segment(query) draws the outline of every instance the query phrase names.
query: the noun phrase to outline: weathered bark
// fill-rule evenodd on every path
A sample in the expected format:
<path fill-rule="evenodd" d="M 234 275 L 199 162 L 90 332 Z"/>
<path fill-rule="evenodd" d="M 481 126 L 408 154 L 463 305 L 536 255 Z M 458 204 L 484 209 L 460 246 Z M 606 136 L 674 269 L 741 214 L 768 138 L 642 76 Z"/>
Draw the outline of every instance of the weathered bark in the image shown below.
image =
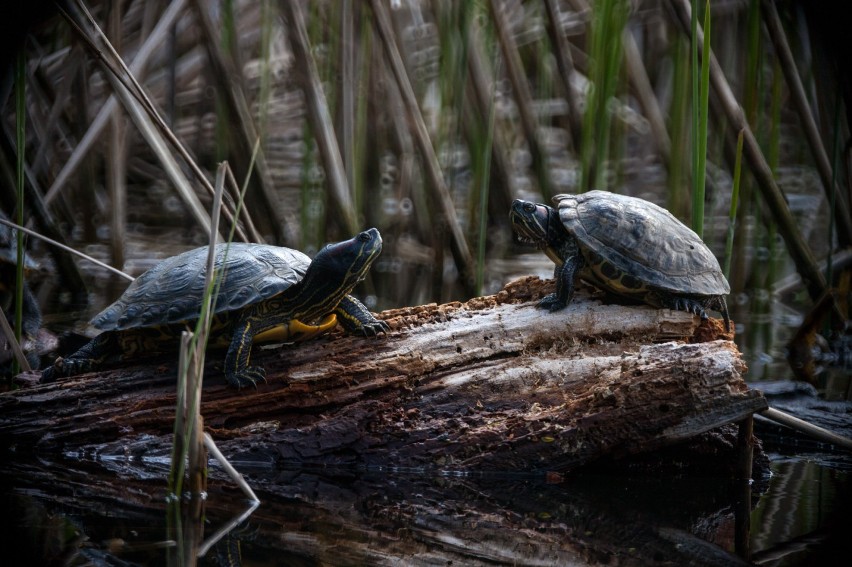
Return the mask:
<path fill-rule="evenodd" d="M 654 450 L 739 420 L 768 406 L 759 392 L 750 391 L 741 377 L 745 366 L 733 342 L 720 340 L 722 325 L 713 319 L 700 326 L 697 317 L 681 312 L 598 302 L 582 290 L 566 310 L 551 314 L 535 308 L 534 301 L 550 290 L 553 283 L 524 277 L 496 295 L 458 303 L 398 309 L 380 314 L 393 328 L 387 336 L 374 339 L 335 335 L 314 342 L 255 352 L 254 361 L 266 367 L 269 383 L 240 391 L 229 389 L 217 368 L 208 368 L 202 411 L 207 428 L 226 454 L 238 452 L 278 463 L 340 463 L 394 466 L 435 466 L 471 469 L 531 470 L 569 470 L 604 456 L 620 456 Z M 126 443 L 144 436 L 146 449 L 168 444 L 174 415 L 174 361 L 103 371 L 0 395 L 0 446 L 40 450 L 98 447 L 117 440 Z M 221 353 L 209 353 L 208 360 L 221 360 Z"/>

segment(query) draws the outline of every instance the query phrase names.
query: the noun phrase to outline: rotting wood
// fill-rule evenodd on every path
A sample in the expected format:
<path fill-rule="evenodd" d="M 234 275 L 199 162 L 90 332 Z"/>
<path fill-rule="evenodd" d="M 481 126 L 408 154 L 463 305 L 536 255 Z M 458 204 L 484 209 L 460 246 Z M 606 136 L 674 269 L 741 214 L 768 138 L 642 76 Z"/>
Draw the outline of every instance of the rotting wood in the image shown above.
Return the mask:
<path fill-rule="evenodd" d="M 740 420 L 768 406 L 760 392 L 749 390 L 741 376 L 746 367 L 734 343 L 724 339 L 721 322 L 712 319 L 699 326 L 699 318 L 683 312 L 601 302 L 582 288 L 569 308 L 551 315 L 536 308 L 534 302 L 552 289 L 552 282 L 529 277 L 514 281 L 498 294 L 459 303 L 404 308 L 380 313 L 393 329 L 387 336 L 374 339 L 344 336 L 340 333 L 302 345 L 257 350 L 254 361 L 266 367 L 269 382 L 251 390 L 236 391 L 226 386 L 220 371 L 208 364 L 202 411 L 208 430 L 226 455 L 248 451 L 279 463 L 357 464 L 515 470 L 570 470 L 605 456 L 616 457 L 655 450 Z M 168 442 L 174 414 L 174 362 L 161 358 L 154 364 L 127 366 L 0 394 L 0 447 L 42 451 L 86 447 L 97 452 L 99 444 L 144 439 L 149 448 Z M 207 360 L 221 361 L 221 354 L 210 353 Z"/>

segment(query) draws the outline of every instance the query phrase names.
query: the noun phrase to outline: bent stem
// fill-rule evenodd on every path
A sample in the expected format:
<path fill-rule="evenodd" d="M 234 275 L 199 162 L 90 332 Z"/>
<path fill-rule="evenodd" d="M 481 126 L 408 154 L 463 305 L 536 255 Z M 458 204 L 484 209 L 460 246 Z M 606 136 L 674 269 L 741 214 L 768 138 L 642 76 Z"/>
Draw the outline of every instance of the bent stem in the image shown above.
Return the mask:
<path fill-rule="evenodd" d="M 187 461 L 192 494 L 194 498 L 206 492 L 207 468 L 207 449 L 222 464 L 253 502 L 259 502 L 251 489 L 215 446 L 214 442 L 203 430 L 203 418 L 200 413 L 201 388 L 203 381 L 204 360 L 212 318 L 224 273 L 215 270 L 216 235 L 218 234 L 218 223 L 226 179 L 234 183 L 234 178 L 227 162 L 221 162 L 217 170 L 213 207 L 211 213 L 212 222 L 206 272 L 205 291 L 198 320 L 194 332 L 184 331 L 182 335 L 179 366 L 177 401 L 172 458 L 169 483 L 171 494 L 180 495 Z M 240 192 L 234 218 L 239 218 L 248 181 L 247 177 Z M 235 227 L 232 223 L 227 242 L 228 246 L 234 235 Z M 259 146 L 259 141 L 255 146 L 254 158 Z M 226 247 L 223 265 L 228 252 Z"/>
<path fill-rule="evenodd" d="M 205 291 L 194 332 L 186 331 L 182 333 L 180 350 L 177 401 L 172 459 L 169 484 L 171 492 L 177 497 L 181 492 L 186 461 L 189 457 L 189 474 L 191 481 L 191 489 L 194 495 L 202 493 L 206 487 L 206 457 L 201 436 L 203 422 L 200 413 L 201 386 L 203 378 L 204 357 L 211 321 L 212 303 L 221 282 L 220 274 L 214 274 L 215 251 L 222 197 L 224 190 L 226 162 L 218 167 L 211 218 L 210 240 L 205 278 Z"/>

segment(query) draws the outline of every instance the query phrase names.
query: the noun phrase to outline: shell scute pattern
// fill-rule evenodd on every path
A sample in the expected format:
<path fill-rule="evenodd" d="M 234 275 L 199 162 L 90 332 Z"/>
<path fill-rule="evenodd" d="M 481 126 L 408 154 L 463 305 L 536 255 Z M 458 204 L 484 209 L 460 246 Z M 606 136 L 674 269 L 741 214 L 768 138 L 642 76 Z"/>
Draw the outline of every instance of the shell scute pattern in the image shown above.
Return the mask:
<path fill-rule="evenodd" d="M 136 279 L 119 299 L 92 320 L 94 326 L 102 330 L 118 330 L 174 323 L 195 319 L 199 316 L 199 307 L 203 297 L 207 260 L 207 248 L 201 248 L 186 252 L 162 262 Z M 225 244 L 217 245 L 214 265 L 216 270 L 224 270 L 224 276 L 216 303 L 216 314 L 236 310 L 278 294 L 302 280 L 311 261 L 309 257 L 295 250 L 254 244 L 231 243 L 225 260 Z"/>
<path fill-rule="evenodd" d="M 591 191 L 583 194 L 557 197 L 560 219 L 581 244 L 589 262 L 609 277 L 617 273 L 625 287 L 643 286 L 675 293 L 684 293 L 700 295 L 721 295 L 730 293 L 729 285 L 719 269 L 717 260 L 696 234 L 664 209 L 652 203 L 629 198 L 605 191 Z M 612 268 L 601 263 L 609 263 Z"/>

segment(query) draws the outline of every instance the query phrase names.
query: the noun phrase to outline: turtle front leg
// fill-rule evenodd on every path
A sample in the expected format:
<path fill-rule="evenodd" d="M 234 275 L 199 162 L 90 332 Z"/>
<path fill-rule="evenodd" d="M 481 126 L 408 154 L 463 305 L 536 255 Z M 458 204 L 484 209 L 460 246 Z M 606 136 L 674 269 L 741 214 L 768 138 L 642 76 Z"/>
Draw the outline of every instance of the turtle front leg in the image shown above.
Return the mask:
<path fill-rule="evenodd" d="M 375 336 L 381 333 L 386 333 L 390 328 L 386 322 L 379 320 L 358 300 L 352 296 L 346 295 L 340 302 L 335 310 L 338 320 L 347 332 L 354 334 L 361 334 L 367 336 Z"/>
<path fill-rule="evenodd" d="M 104 332 L 94 338 L 70 356 L 57 358 L 53 365 L 43 370 L 39 383 L 47 383 L 52 382 L 61 377 L 67 377 L 96 370 L 111 354 L 119 351 L 120 347 L 116 332 Z"/>
<path fill-rule="evenodd" d="M 225 360 L 225 375 L 229 384 L 238 389 L 244 386 L 254 386 L 261 381 L 266 382 L 266 374 L 265 369 L 259 366 L 249 366 L 251 349 L 254 337 L 258 331 L 255 327 L 255 321 L 250 315 L 241 318 L 234 330 Z"/>
<path fill-rule="evenodd" d="M 581 269 L 584 265 L 584 259 L 582 254 L 576 253 L 565 260 L 561 265 L 557 265 L 554 271 L 554 277 L 556 284 L 556 292 L 549 294 L 539 301 L 537 306 L 552 312 L 560 310 L 566 307 L 573 297 L 575 287 L 575 283 Z"/>

